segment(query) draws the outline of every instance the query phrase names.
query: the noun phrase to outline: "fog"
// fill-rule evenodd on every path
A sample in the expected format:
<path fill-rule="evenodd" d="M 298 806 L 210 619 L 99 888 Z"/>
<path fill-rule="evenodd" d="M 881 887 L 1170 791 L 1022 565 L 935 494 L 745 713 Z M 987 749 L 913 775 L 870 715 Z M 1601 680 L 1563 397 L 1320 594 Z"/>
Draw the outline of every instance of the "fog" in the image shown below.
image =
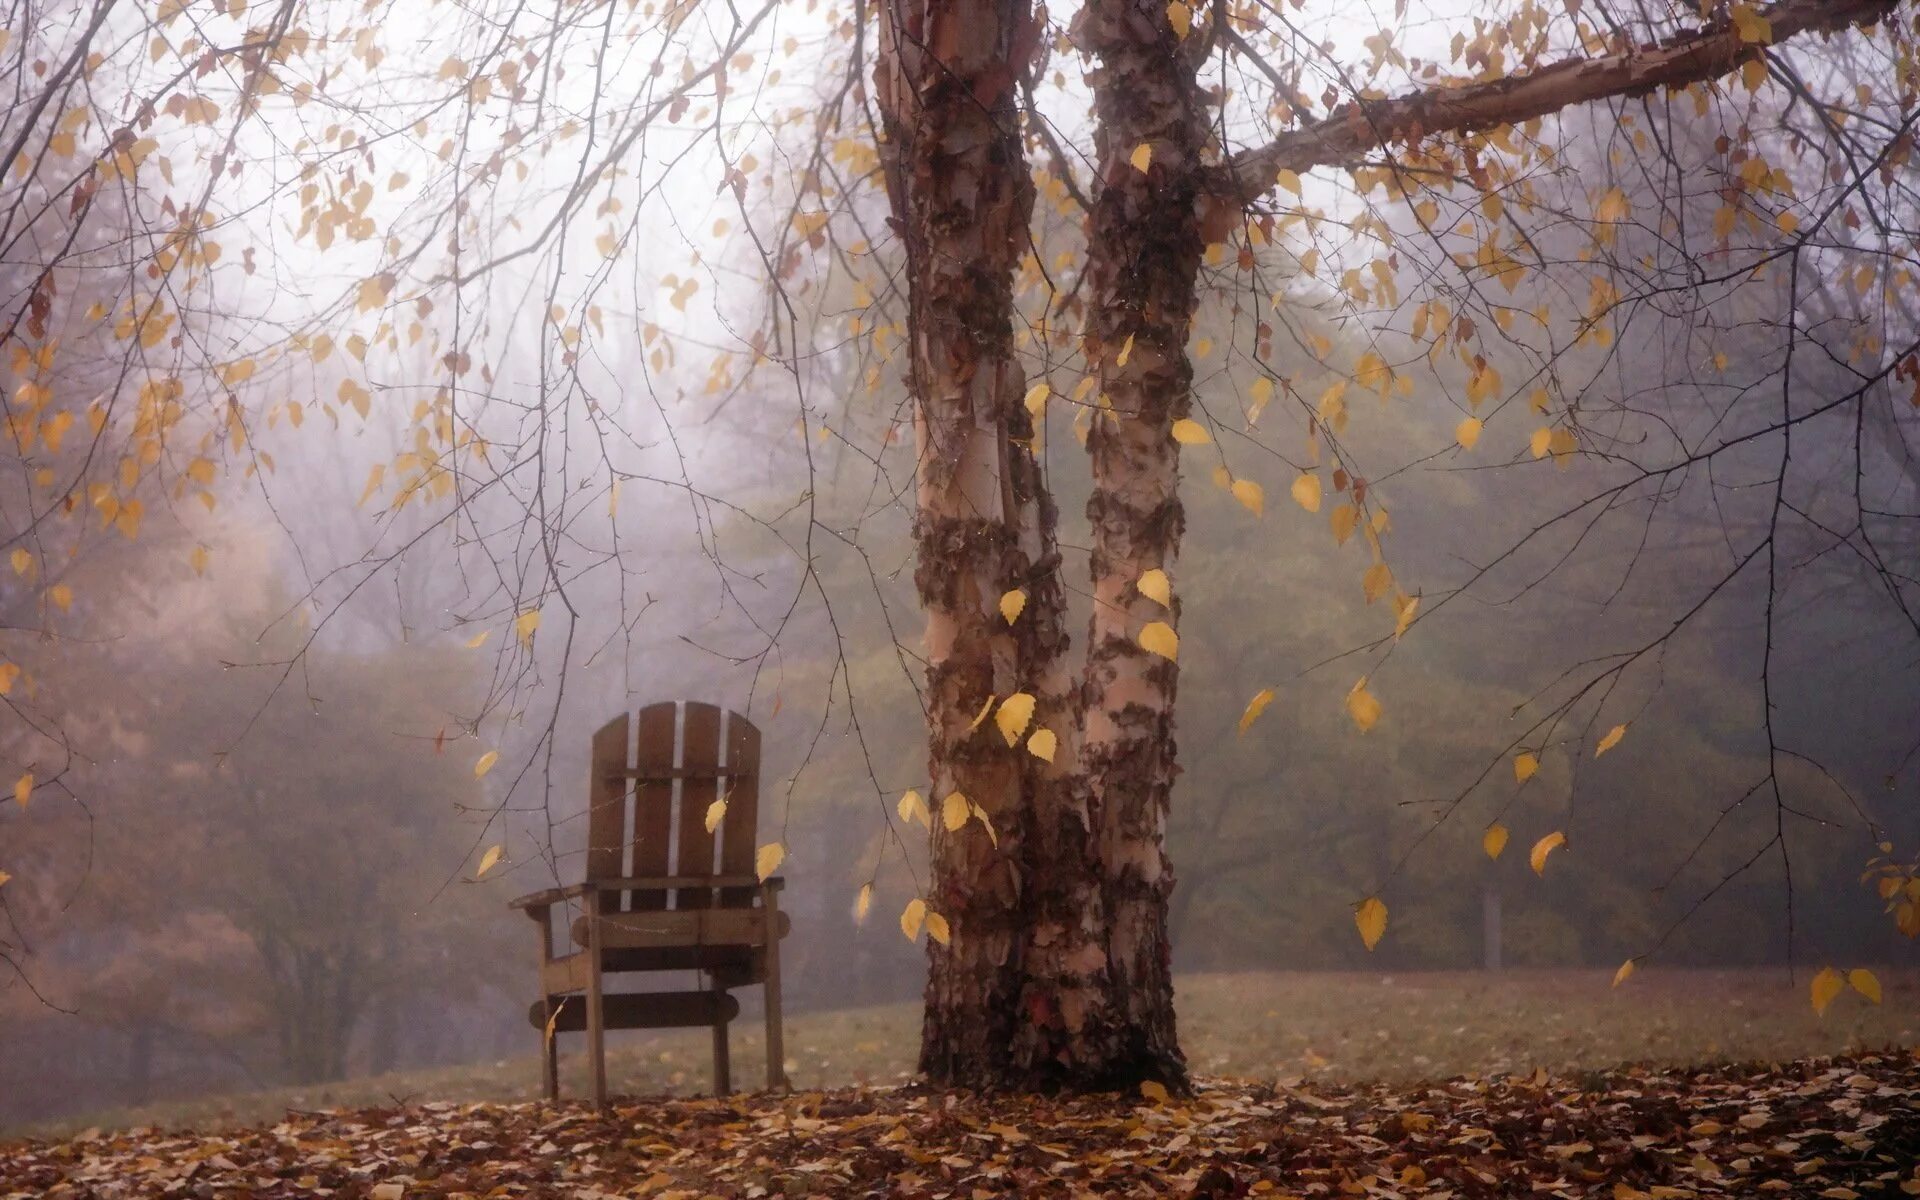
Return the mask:
<path fill-rule="evenodd" d="M 590 733 L 613 715 L 656 700 L 705 700 L 748 716 L 765 734 L 759 841 L 785 845 L 787 1007 L 796 1014 L 915 1001 L 926 958 L 893 921 L 925 877 L 926 834 L 894 805 L 927 781 L 912 537 L 915 445 L 897 341 L 863 336 L 903 316 L 877 192 L 853 194 L 835 215 L 876 240 L 791 237 L 802 169 L 737 196 L 713 186 L 743 154 L 797 154 L 802 130 L 770 114 L 830 94 L 833 73 L 801 70 L 828 26 L 805 15 L 752 34 L 752 48 L 804 43 L 751 119 L 635 145 L 624 209 L 583 219 L 436 303 L 354 322 L 354 287 L 390 262 L 383 238 L 443 252 L 446 193 L 375 200 L 381 237 L 322 253 L 288 235 L 303 218 L 295 163 L 238 187 L 221 225 L 228 250 L 167 369 L 220 411 L 211 365 L 257 354 L 246 442 L 235 434 L 206 502 L 155 477 L 136 538 L 90 517 L 35 550 L 73 589 L 56 622 L 21 573 L 0 572 L 0 637 L 32 678 L 0 733 L 0 755 L 38 783 L 1 815 L 0 1126 L 15 1126 L 173 1099 L 508 1059 L 532 1062 L 535 932 L 508 899 L 583 875 Z M 1640 954 L 1663 966 L 1920 965 L 1861 872 L 1882 840 L 1909 854 L 1920 833 L 1914 715 L 1920 706 L 1909 592 L 1818 531 L 1864 510 L 1896 515 L 1882 553 L 1911 566 L 1917 493 L 1910 405 L 1873 425 L 1845 407 L 1795 426 L 1792 475 L 1776 492 L 1777 437 L 1737 445 L 1779 415 L 1735 400 L 1768 387 L 1804 413 L 1861 385 L 1846 340 L 1861 322 L 1901 325 L 1846 287 L 1792 292 L 1782 274 L 1703 286 L 1698 304 L 1637 307 L 1598 345 L 1509 330 L 1493 362 L 1509 392 L 1491 409 L 1462 408 L 1468 370 L 1413 345 L 1405 304 L 1357 317 L 1336 286 L 1298 270 L 1318 231 L 1283 232 L 1258 248 L 1277 293 L 1214 271 L 1196 340 L 1197 405 L 1234 435 L 1187 452 L 1178 782 L 1170 827 L 1176 967 L 1183 972 L 1607 969 Z M 1424 611 L 1396 642 L 1389 600 L 1363 596 L 1366 550 L 1286 499 L 1304 455 L 1305 412 L 1370 347 L 1396 364 L 1400 389 L 1352 387 L 1342 442 L 1390 511 L 1392 576 Z M 1043 433 L 1078 632 L 1086 627 L 1086 458 L 1063 405 Z M 655 102 L 613 88 L 661 50 L 642 33 L 619 63 L 578 50 L 583 28 L 553 46 L 582 65 L 550 98 L 556 118 Z M 1538 231 L 1539 271 L 1497 296 L 1516 311 L 1587 301 L 1575 230 Z M 573 168 L 558 157 L 490 193 L 499 255 L 540 228 Z M 132 392 L 146 372 L 82 319 L 85 291 L 68 295 L 73 394 Z M 1525 379 L 1594 411 L 1609 440 L 1568 456 L 1530 452 Z M 1568 162 L 1540 187 L 1582 194 L 1609 163 L 1612 114 L 1563 123 Z M 89 252 L 108 269 L 153 230 L 160 196 L 126 190 L 122 218 Z M 1626 666 L 1554 721 L 1534 780 L 1513 786 L 1515 739 L 1627 655 Z M 1262 418 L 1248 347 L 1275 321 L 1291 393 Z M 315 130 L 276 108 L 247 134 L 261 164 Z M 50 217 L 0 267 L 13 307 L 58 227 Z M 1353 903 L 1385 890 L 1396 923 L 1371 954 L 1354 935 Z M 1770 570 L 1742 561 L 1785 495 L 1809 520 L 1780 535 Z M 426 24 L 412 74 L 425 79 L 474 27 Z M 437 170 L 431 146 L 401 139 L 370 177 Z M 17 489 L 0 501 L 0 534 L 25 546 L 33 509 Z M 1385 711 L 1363 734 L 1342 707 L 1362 674 Z M 1210 480 L 1217 465 L 1265 486 L 1261 516 Z M 1077 370 L 1041 329 L 1030 341 L 1036 373 Z M 1472 458 L 1454 449 L 1456 424 L 1472 410 L 1489 420 Z M 1041 206 L 1048 245 L 1075 245 L 1077 221 Z M 1554 830 L 1567 842 L 1538 874 L 1524 851 Z M 1424 252 L 1441 265 L 1473 244 L 1443 231 Z M 1707 467 L 1669 469 L 1703 444 L 1733 446 Z M 1318 202 L 1351 217 L 1359 202 L 1320 180 Z M 1490 860 L 1481 837 L 1498 820 L 1515 843 Z M 1248 699 L 1270 687 L 1272 705 L 1241 733 Z M 492 127 L 461 155 L 484 161 L 504 131 Z M 1368 257 L 1340 233 L 1326 261 Z"/>

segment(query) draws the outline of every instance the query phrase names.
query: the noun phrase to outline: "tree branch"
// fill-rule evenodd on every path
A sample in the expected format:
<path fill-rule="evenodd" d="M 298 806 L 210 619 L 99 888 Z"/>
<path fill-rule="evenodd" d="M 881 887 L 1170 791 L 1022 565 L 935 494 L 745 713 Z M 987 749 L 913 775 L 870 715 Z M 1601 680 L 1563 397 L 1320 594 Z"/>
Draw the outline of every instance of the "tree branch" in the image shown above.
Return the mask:
<path fill-rule="evenodd" d="M 1442 133 L 1460 133 L 1514 124 L 1608 97 L 1641 95 L 1659 88 L 1679 88 L 1725 75 L 1766 47 L 1744 39 L 1732 23 L 1723 21 L 1634 49 L 1601 57 L 1569 59 L 1520 75 L 1457 87 L 1438 87 L 1398 97 L 1347 103 L 1320 120 L 1286 132 L 1264 146 L 1241 151 L 1220 169 L 1214 191 L 1250 204 L 1271 189 L 1280 170 L 1303 172 L 1317 166 L 1353 163 L 1383 147 Z M 1854 26 L 1875 24 L 1893 10 L 1897 0 L 1782 0 L 1763 9 L 1775 46 L 1810 31 L 1828 34 Z"/>

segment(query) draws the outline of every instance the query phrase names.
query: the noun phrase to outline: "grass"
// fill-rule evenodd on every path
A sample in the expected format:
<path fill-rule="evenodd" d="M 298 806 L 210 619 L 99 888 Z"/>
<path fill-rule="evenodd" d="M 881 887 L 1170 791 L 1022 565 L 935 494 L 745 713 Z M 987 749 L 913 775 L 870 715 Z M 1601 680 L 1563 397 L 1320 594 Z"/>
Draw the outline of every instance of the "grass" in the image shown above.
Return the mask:
<path fill-rule="evenodd" d="M 1920 1045 L 1920 975 L 1883 973 L 1884 999 L 1877 1007 L 1849 991 L 1821 1018 L 1810 1007 L 1805 976 L 1791 981 L 1784 970 L 1705 971 L 1648 969 L 1615 991 L 1608 971 L 1516 970 L 1494 976 L 1473 972 L 1381 974 L 1260 972 L 1182 976 L 1178 983 L 1181 1033 L 1192 1069 L 1198 1074 L 1266 1081 L 1398 1081 L 1547 1070 L 1559 1075 L 1628 1063 L 1677 1064 L 1797 1058 L 1856 1050 Z M 100 1113 L 19 1131 L 54 1136 L 90 1127 L 156 1126 L 210 1128 L 275 1121 L 286 1111 L 406 1103 L 529 1099 L 537 1093 L 537 1063 L 531 1052 L 526 1058 L 357 1079 L 324 1086 L 200 1098 Z M 911 1076 L 918 1035 L 917 1003 L 791 1015 L 786 1035 L 790 1080 L 802 1089 L 899 1082 Z M 616 1035 L 608 1063 L 612 1088 L 627 1094 L 692 1094 L 708 1087 L 708 1033 L 693 1030 Z M 734 1080 L 750 1088 L 765 1076 L 758 1016 L 743 1015 L 732 1035 Z M 577 1036 L 563 1042 L 563 1090 L 578 1097 L 585 1083 Z"/>

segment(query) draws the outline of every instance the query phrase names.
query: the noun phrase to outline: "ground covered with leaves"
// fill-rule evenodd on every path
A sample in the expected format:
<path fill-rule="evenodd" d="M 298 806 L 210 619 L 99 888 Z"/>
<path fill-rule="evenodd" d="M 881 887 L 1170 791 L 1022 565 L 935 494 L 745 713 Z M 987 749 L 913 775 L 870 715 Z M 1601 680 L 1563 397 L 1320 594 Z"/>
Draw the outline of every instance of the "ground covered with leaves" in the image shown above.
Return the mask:
<path fill-rule="evenodd" d="M 1831 1198 L 1920 1195 L 1920 1053 L 1890 1052 L 1785 1064 L 1463 1079 L 1427 1085 L 1281 1086 L 1203 1082 L 1191 1097 L 976 1098 L 902 1086 L 713 1100 L 633 1099 L 603 1115 L 584 1105 L 432 1103 L 412 1108 L 290 1113 L 277 1124 L 216 1134 L 170 1134 L 149 1129 L 0 1144 L 0 1197 L 367 1198 L 540 1197 L 696 1200 L 709 1196 L 980 1198 L 1003 1196 L 1583 1197 L 1802 1196 Z"/>

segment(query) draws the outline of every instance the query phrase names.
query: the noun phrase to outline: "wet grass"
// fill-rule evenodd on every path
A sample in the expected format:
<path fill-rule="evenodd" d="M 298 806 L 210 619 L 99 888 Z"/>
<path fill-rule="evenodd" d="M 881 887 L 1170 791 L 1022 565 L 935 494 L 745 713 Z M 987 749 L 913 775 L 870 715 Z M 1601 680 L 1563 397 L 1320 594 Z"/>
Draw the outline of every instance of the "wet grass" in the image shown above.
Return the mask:
<path fill-rule="evenodd" d="M 1784 1059 L 1920 1043 L 1920 974 L 1883 972 L 1884 1000 L 1878 1007 L 1849 991 L 1821 1018 L 1810 1009 L 1805 975 L 1790 980 L 1785 971 L 1647 970 L 1615 990 L 1606 971 L 1516 970 L 1493 976 L 1475 972 L 1381 974 L 1260 972 L 1185 976 L 1178 982 L 1182 1039 L 1196 1074 L 1266 1081 L 1392 1081 L 1547 1070 L 1558 1075 L 1628 1063 L 1675 1064 Z M 208 1097 L 106 1112 L 20 1131 L 50 1134 L 141 1125 L 205 1128 L 274 1120 L 286 1111 L 405 1103 L 529 1099 L 537 1093 L 538 1064 L 531 1054 L 516 1059 L 358 1079 L 325 1086 Z M 893 1083 L 910 1078 L 919 1030 L 918 1004 L 794 1014 L 787 1024 L 788 1073 L 800 1088 Z M 693 1094 L 709 1087 L 709 1036 L 704 1030 L 614 1034 L 608 1072 L 614 1090 L 632 1094 Z M 751 1088 L 764 1078 L 764 1053 L 757 1011 L 735 1023 L 732 1040 L 734 1082 Z M 579 1037 L 563 1041 L 563 1089 L 577 1097 L 586 1085 Z"/>

